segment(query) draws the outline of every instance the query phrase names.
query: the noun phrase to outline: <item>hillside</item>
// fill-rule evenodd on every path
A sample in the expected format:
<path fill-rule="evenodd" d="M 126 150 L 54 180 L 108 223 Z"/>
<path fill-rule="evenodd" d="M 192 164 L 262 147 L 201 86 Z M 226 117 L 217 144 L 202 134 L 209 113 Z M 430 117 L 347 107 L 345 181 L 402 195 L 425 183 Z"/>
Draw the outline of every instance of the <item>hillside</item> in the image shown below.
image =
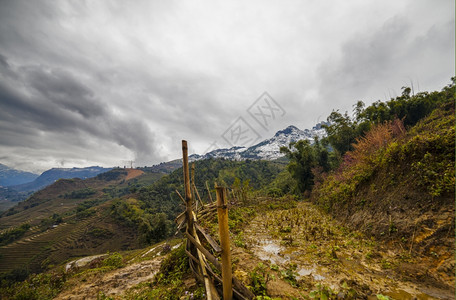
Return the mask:
<path fill-rule="evenodd" d="M 107 194 L 103 192 L 103 189 L 120 183 L 127 176 L 127 171 L 119 169 L 85 180 L 77 178 L 69 179 L 61 179 L 43 189 L 36 192 L 25 201 L 20 202 L 15 206 L 2 214 L 0 220 L 0 228 L 5 228 L 17 225 L 27 221 L 33 226 L 38 224 L 43 219 L 48 217 L 53 213 L 62 214 L 73 209 L 80 203 L 86 200 L 98 198 L 105 200 L 109 198 Z"/>
<path fill-rule="evenodd" d="M 31 272 L 36 272 L 44 270 L 69 258 L 100 253 L 122 249 L 136 248 L 140 245 L 136 228 L 119 222 L 111 213 L 110 208 L 114 200 L 124 195 L 128 195 L 132 186 L 136 186 L 140 182 L 144 184 L 150 184 L 161 177 L 163 173 L 145 173 L 139 170 L 123 169 L 115 169 L 86 180 L 78 179 L 62 179 L 35 193 L 25 201 L 21 202 L 3 214 L 0 219 L 0 228 L 3 229 L 0 238 L 0 272 L 10 272 L 16 270 L 27 270 Z"/>
<path fill-rule="evenodd" d="M 0 212 L 12 207 L 19 202 L 24 200 L 34 192 L 39 190 L 55 182 L 59 179 L 70 179 L 74 178 L 85 179 L 93 177 L 101 173 L 111 170 L 111 168 L 91 167 L 85 168 L 54 168 L 46 171 L 39 175 L 34 176 L 33 179 L 23 182 L 19 182 L 14 185 L 3 187 L 0 186 Z"/>
<path fill-rule="evenodd" d="M 355 149 L 347 153 L 343 165 L 334 173 L 325 178 L 314 190 L 312 197 L 313 201 L 321 206 L 344 223 L 380 240 L 397 249 L 405 249 L 408 256 L 416 258 L 413 263 L 405 260 L 398 267 L 403 272 L 413 276 L 415 280 L 428 282 L 434 285 L 448 284 L 454 288 L 454 232 L 455 220 L 454 193 L 455 131 L 454 102 L 449 102 L 444 106 L 433 111 L 432 114 L 419 122 L 405 133 L 394 134 L 394 125 L 390 128 L 386 125 L 376 127 L 355 145 Z"/>

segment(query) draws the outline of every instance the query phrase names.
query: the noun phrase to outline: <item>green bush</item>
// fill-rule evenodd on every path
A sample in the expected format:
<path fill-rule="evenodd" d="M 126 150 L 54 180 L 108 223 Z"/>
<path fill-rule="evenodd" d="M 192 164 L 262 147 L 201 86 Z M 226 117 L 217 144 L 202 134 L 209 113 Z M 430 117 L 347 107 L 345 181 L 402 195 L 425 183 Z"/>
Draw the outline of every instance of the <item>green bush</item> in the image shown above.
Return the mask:
<path fill-rule="evenodd" d="M 266 266 L 262 263 L 259 263 L 254 269 L 253 271 L 249 273 L 251 281 L 251 286 L 249 286 L 250 290 L 256 295 L 261 296 L 267 296 L 267 283 L 270 279 L 270 275 L 268 271 Z"/>
<path fill-rule="evenodd" d="M 119 268 L 123 266 L 123 259 L 122 255 L 116 252 L 113 253 L 108 256 L 108 257 L 103 260 L 103 266 L 117 268 Z"/>

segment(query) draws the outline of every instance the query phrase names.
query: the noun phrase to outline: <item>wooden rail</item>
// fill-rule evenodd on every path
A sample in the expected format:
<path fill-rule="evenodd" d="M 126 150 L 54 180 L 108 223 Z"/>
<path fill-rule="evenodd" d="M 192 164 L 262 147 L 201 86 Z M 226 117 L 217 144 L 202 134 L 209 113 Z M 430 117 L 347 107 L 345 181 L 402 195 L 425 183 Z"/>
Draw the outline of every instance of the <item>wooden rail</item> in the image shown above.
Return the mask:
<path fill-rule="evenodd" d="M 217 202 L 213 202 L 207 182 L 206 185 L 209 195 L 210 203 L 205 204 L 202 200 L 197 190 L 194 178 L 195 167 L 192 163 L 191 183 L 190 178 L 188 160 L 188 151 L 187 142 L 182 140 L 184 186 L 185 194 L 183 198 L 177 190 L 176 191 L 179 197 L 185 202 L 186 210 L 177 217 L 175 221 L 178 225 L 178 229 L 184 232 L 187 238 L 186 251 L 189 258 L 190 267 L 196 278 L 204 284 L 208 300 L 220 300 L 222 295 L 224 300 L 238 299 L 247 300 L 254 298 L 254 294 L 248 289 L 236 278 L 232 276 L 231 263 L 231 256 L 228 223 L 228 209 L 226 191 L 225 187 L 216 187 L 216 196 Z M 219 245 L 213 237 L 204 230 L 198 222 L 199 217 L 202 219 L 215 216 L 216 211 L 218 216 L 219 230 L 221 245 Z M 207 249 L 204 244 L 210 245 L 210 249 Z M 201 243 L 202 238 L 208 243 Z M 216 256 L 221 255 L 221 262 Z M 197 197 L 197 201 L 193 200 Z M 220 272 L 222 277 L 219 276 Z"/>

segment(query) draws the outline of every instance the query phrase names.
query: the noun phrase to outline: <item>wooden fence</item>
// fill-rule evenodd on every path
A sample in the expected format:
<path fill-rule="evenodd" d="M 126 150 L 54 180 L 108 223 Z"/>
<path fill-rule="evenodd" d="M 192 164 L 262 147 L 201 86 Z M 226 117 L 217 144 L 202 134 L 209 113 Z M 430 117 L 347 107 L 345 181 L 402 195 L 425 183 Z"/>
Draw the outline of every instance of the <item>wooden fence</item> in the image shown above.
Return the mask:
<path fill-rule="evenodd" d="M 204 284 L 208 300 L 227 299 L 225 300 L 238 299 L 250 299 L 254 298 L 254 294 L 248 289 L 236 278 L 232 276 L 230 244 L 228 224 L 228 211 L 227 192 L 226 188 L 217 186 L 216 189 L 216 201 L 213 202 L 208 184 L 206 183 L 209 195 L 209 203 L 204 203 L 200 197 L 194 181 L 194 164 L 192 164 L 192 180 L 190 180 L 187 143 L 184 139 L 182 142 L 183 160 L 183 170 L 185 194 L 183 198 L 177 189 L 176 192 L 186 206 L 186 210 L 179 215 L 175 220 L 178 225 L 178 229 L 182 231 L 187 238 L 186 249 L 191 269 L 196 278 Z M 220 245 L 216 241 L 213 237 L 206 232 L 200 225 L 198 221 L 207 218 L 213 217 L 216 212 L 218 216 Z M 202 244 L 202 240 L 207 241 Z M 207 248 L 203 245 L 208 245 Z"/>

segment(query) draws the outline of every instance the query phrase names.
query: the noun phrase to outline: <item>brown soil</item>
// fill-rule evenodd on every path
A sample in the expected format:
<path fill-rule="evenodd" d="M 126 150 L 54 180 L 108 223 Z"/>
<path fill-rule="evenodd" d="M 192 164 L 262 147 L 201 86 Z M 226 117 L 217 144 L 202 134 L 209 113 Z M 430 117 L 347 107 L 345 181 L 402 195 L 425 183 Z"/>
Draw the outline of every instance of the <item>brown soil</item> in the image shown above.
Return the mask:
<path fill-rule="evenodd" d="M 296 208 L 285 210 L 273 210 L 257 216 L 245 229 L 243 235 L 247 246 L 245 252 L 249 252 L 256 257 L 245 257 L 233 251 L 233 256 L 239 259 L 238 267 L 250 273 L 260 261 L 277 271 L 269 271 L 281 280 L 268 281 L 268 295 L 276 297 L 294 297 L 301 300 L 312 291 L 317 291 L 325 287 L 330 288 L 334 297 L 338 296 L 344 299 L 359 298 L 376 299 L 378 294 L 388 295 L 394 299 L 454 299 L 454 255 L 446 246 L 446 239 L 454 239 L 453 235 L 447 236 L 449 230 L 440 230 L 441 226 L 451 220 L 451 213 L 441 213 L 441 222 L 437 222 L 426 230 L 417 229 L 414 237 L 415 245 L 410 253 L 410 247 L 397 248 L 392 242 L 368 237 L 357 231 L 346 228 L 339 222 L 309 203 L 301 202 Z M 298 288 L 293 288 L 286 279 L 286 272 L 295 278 Z M 430 248 L 422 254 L 418 251 L 427 240 Z"/>
<path fill-rule="evenodd" d="M 69 299 L 73 300 L 80 299 L 97 299 L 102 292 L 107 297 L 119 296 L 123 294 L 129 289 L 143 282 L 151 281 L 159 269 L 163 256 L 160 256 L 153 259 L 133 264 L 126 267 L 111 271 L 107 273 L 98 275 L 80 280 L 80 278 L 75 278 L 69 282 L 67 282 L 67 288 L 54 299 Z"/>
<path fill-rule="evenodd" d="M 126 178 L 124 179 L 127 181 L 131 179 L 135 178 L 143 174 L 144 174 L 144 172 L 140 170 L 136 169 L 127 169 L 128 173 Z"/>
<path fill-rule="evenodd" d="M 257 256 L 248 249 L 237 247 L 232 244 L 232 256 L 235 267 L 233 272 L 234 276 L 244 283 L 247 287 L 252 285 L 252 279 L 251 281 L 252 274 L 258 266 L 264 262 Z M 281 299 L 295 299 L 300 297 L 300 293 L 299 289 L 293 287 L 281 278 L 280 273 L 271 269 L 266 263 L 265 266 L 268 278 L 265 281 L 267 294 L 271 297 L 278 297 Z"/>

